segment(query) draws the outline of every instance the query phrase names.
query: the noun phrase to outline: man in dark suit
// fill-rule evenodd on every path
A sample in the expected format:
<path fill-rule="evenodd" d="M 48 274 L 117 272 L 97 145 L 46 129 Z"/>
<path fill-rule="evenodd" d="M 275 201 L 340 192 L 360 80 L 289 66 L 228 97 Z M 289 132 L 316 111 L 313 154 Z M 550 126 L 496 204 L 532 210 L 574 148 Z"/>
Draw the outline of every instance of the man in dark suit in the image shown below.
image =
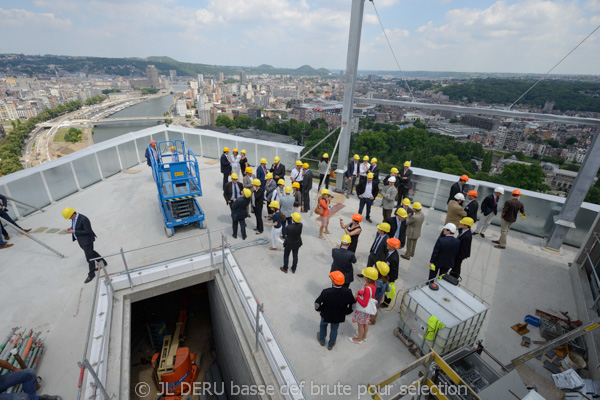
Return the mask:
<path fill-rule="evenodd" d="M 255 234 L 261 234 L 263 231 L 263 220 L 262 215 L 264 200 L 264 189 L 261 185 L 260 180 L 254 179 L 252 183 L 253 185 L 253 195 L 251 205 L 252 203 L 252 211 L 255 215 L 256 219 L 256 227 L 254 230 L 258 232 Z"/>
<path fill-rule="evenodd" d="M 351 160 L 349 161 L 348 166 L 344 174 L 346 186 L 346 199 L 352 194 L 355 183 L 357 178 L 359 174 L 359 166 L 360 164 L 359 159 L 359 155 L 355 154 Z"/>
<path fill-rule="evenodd" d="M 310 192 L 312 188 L 313 180 L 313 174 L 309 167 L 309 163 L 303 163 L 302 167 L 303 171 L 303 178 L 301 187 L 302 195 L 302 212 L 310 212 Z"/>
<path fill-rule="evenodd" d="M 336 342 L 339 324 L 345 321 L 345 317 L 353 312 L 353 306 L 356 302 L 355 298 L 350 289 L 344 286 L 344 275 L 339 271 L 335 271 L 328 274 L 334 285 L 330 288 L 324 289 L 315 301 L 315 310 L 319 312 L 321 316 L 320 329 L 317 334 L 317 338 L 322 347 L 326 345 L 327 327 L 331 323 L 331 331 L 327 349 L 331 351 Z"/>
<path fill-rule="evenodd" d="M 289 259 L 290 251 L 292 254 L 292 261 L 291 272 L 295 274 L 298 262 L 298 251 L 302 244 L 301 234 L 303 226 L 301 222 L 301 215 L 295 211 L 291 216 L 293 222 L 286 227 L 286 237 L 283 245 L 284 249 L 284 266 L 279 269 L 286 274 L 288 270 Z"/>
<path fill-rule="evenodd" d="M 479 222 L 473 234 L 474 235 L 480 234 L 483 239 L 485 236 L 484 232 L 487 229 L 495 215 L 497 215 L 497 209 L 500 196 L 504 194 L 504 189 L 501 187 L 497 187 L 492 194 L 488 195 L 483 201 L 481 205 L 481 212 L 484 216 Z"/>
<path fill-rule="evenodd" d="M 462 175 L 459 179 L 459 181 L 453 184 L 450 189 L 450 194 L 448 198 L 447 203 L 448 203 L 452 200 L 454 200 L 457 193 L 461 193 L 466 196 L 467 193 L 466 184 L 470 178 L 466 175 Z"/>
<path fill-rule="evenodd" d="M 232 181 L 225 184 L 224 189 L 223 195 L 227 205 L 231 207 L 234 201 L 238 198 L 243 196 L 243 190 L 244 188 L 242 183 L 238 181 L 238 176 L 234 173 L 231 174 Z"/>
<path fill-rule="evenodd" d="M 409 190 L 411 187 L 411 182 L 413 171 L 409 168 L 411 163 L 407 160 L 404 164 L 404 168 L 398 173 L 397 181 L 398 185 L 398 206 L 399 208 L 401 200 L 408 197 Z"/>
<path fill-rule="evenodd" d="M 399 239 L 400 243 L 401 243 L 399 248 L 403 248 L 405 244 L 406 240 L 406 235 L 407 225 L 405 221 L 408 215 L 406 210 L 403 208 L 398 208 L 395 216 L 391 217 L 385 221 L 390 225 L 390 230 L 389 237 Z"/>
<path fill-rule="evenodd" d="M 442 233 L 444 235 L 437 239 L 430 260 L 430 268 L 428 280 L 434 279 L 438 274 L 443 275 L 445 274 L 454 267 L 455 260 L 460 248 L 460 241 L 453 236 L 456 231 L 456 225 L 449 223 L 444 226 Z"/>
<path fill-rule="evenodd" d="M 284 165 L 280 163 L 280 159 L 277 155 L 274 159 L 274 164 L 272 164 L 272 166 L 269 171 L 273 174 L 273 178 L 277 181 L 280 179 L 284 179 L 286 170 Z"/>
<path fill-rule="evenodd" d="M 380 169 L 377 164 L 378 162 L 377 158 L 372 158 L 370 164 L 371 164 L 370 169 L 370 171 L 373 175 L 373 181 L 375 185 L 379 185 L 380 180 L 379 177 L 380 173 Z"/>
<path fill-rule="evenodd" d="M 341 247 L 332 249 L 332 255 L 333 261 L 330 272 L 339 271 L 344 274 L 344 282 L 343 287 L 348 287 L 353 280 L 354 273 L 353 264 L 357 262 L 354 252 L 347 249 L 351 243 L 351 237 L 348 235 L 344 235 L 341 240 Z"/>
<path fill-rule="evenodd" d="M 220 170 L 223 175 L 223 188 L 225 188 L 225 186 L 228 181 L 228 179 L 232 172 L 232 167 L 228 157 L 229 152 L 229 148 L 228 147 L 224 147 L 223 149 L 223 153 L 220 158 Z"/>
<path fill-rule="evenodd" d="M 384 261 L 386 254 L 386 242 L 389 237 L 388 235 L 391 229 L 389 224 L 384 222 L 377 225 L 377 235 L 371 247 L 370 252 L 368 257 L 367 266 L 370 267 L 374 265 L 378 261 Z"/>
<path fill-rule="evenodd" d="M 12 219 L 8 213 L 7 203 L 7 199 L 4 195 L 0 194 L 0 218 L 2 218 L 25 232 L 30 232 L 32 229 L 25 229 L 20 226 Z M 9 235 L 0 221 L 1 230 L 5 240 L 11 239 Z"/>
<path fill-rule="evenodd" d="M 395 238 L 389 238 L 386 243 L 387 252 L 384 260 L 390 268 L 388 275 L 388 282 L 394 282 L 397 280 L 399 273 L 399 257 L 398 250 L 400 247 L 400 243 L 399 239 Z"/>
<path fill-rule="evenodd" d="M 156 143 L 153 139 L 150 142 L 150 147 L 147 147 L 145 153 L 145 157 L 147 160 L 147 165 L 152 167 L 151 160 L 153 156 L 155 160 L 158 164 L 159 160 L 158 154 L 156 148 Z"/>
<path fill-rule="evenodd" d="M 73 208 L 67 207 L 62 212 L 64 219 L 72 221 L 71 228 L 67 228 L 67 233 L 71 233 L 73 241 L 77 240 L 78 243 L 83 250 L 89 267 L 88 275 L 84 283 L 90 282 L 95 276 L 96 267 L 95 262 L 90 259 L 99 258 L 98 262 L 102 261 L 106 267 L 107 263 L 94 249 L 94 243 L 96 236 L 91 226 L 90 220 L 85 216 L 76 212 Z"/>
<path fill-rule="evenodd" d="M 250 189 L 243 189 L 243 196 L 236 199 L 231 206 L 231 212 L 233 233 L 232 236 L 233 238 L 237 238 L 237 233 L 238 223 L 239 223 L 242 236 L 242 239 L 245 240 L 247 236 L 246 233 L 246 225 L 245 220 L 247 216 L 247 208 L 250 202 L 252 193 Z"/>
<path fill-rule="evenodd" d="M 465 259 L 470 257 L 471 246 L 472 240 L 472 234 L 470 229 L 474 223 L 473 219 L 469 217 L 465 217 L 460 221 L 460 225 L 458 237 L 460 244 L 459 250 L 455 260 L 454 266 L 449 274 L 457 278 L 461 278 L 460 277 L 462 261 Z"/>
<path fill-rule="evenodd" d="M 468 202 L 466 201 L 465 200 L 466 205 L 464 208 L 467 214 L 467 217 L 472 218 L 475 223 L 477 220 L 477 214 L 479 206 L 477 201 L 476 199 L 478 195 L 477 191 L 473 190 L 470 190 L 467 194 L 467 198 Z"/>

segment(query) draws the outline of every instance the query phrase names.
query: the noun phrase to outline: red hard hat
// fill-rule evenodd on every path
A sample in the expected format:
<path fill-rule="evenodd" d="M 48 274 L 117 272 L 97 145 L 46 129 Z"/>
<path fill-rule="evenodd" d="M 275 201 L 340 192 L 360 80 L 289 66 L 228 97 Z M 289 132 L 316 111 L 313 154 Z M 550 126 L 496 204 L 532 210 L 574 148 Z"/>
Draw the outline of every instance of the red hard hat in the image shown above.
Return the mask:
<path fill-rule="evenodd" d="M 520 197 L 521 193 L 518 189 L 516 189 L 511 193 L 514 195 L 519 195 Z"/>
<path fill-rule="evenodd" d="M 344 284 L 345 282 L 345 278 L 342 272 L 340 271 L 334 271 L 330 273 L 329 276 L 333 282 L 336 286 L 340 286 Z"/>
<path fill-rule="evenodd" d="M 360 223 L 361 221 L 362 223 L 362 217 L 363 219 L 362 215 L 357 213 L 358 214 L 353 214 L 351 218 L 356 221 Z"/>
<path fill-rule="evenodd" d="M 477 191 L 476 190 L 472 190 L 468 192 L 468 195 L 471 196 L 477 197 L 478 195 Z"/>
<path fill-rule="evenodd" d="M 466 175 L 462 175 L 460 178 L 460 180 L 467 182 L 469 181 L 469 177 Z"/>

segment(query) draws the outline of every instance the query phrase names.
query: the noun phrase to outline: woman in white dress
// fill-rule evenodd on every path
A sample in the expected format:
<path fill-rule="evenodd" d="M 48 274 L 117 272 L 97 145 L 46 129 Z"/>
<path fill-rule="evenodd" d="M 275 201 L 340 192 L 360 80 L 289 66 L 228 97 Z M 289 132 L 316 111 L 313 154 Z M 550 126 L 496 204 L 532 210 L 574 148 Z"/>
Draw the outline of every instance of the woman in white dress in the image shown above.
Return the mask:
<path fill-rule="evenodd" d="M 234 148 L 232 152 L 228 157 L 229 160 L 232 168 L 232 172 L 238 174 L 236 175 L 241 176 L 240 173 L 240 161 L 241 157 L 238 152 L 238 148 Z"/>

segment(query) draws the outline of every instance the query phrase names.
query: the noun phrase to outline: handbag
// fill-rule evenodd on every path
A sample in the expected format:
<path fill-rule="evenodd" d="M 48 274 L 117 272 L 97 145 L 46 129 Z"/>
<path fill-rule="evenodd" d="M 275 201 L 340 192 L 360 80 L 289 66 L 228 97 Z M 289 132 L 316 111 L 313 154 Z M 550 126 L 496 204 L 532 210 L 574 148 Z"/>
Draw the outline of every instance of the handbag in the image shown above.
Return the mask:
<path fill-rule="evenodd" d="M 332 170 L 330 170 L 330 176 L 331 178 L 335 178 L 336 176 L 335 172 Z"/>
<path fill-rule="evenodd" d="M 372 290 L 370 286 L 367 286 L 371 293 L 371 296 L 368 303 L 366 307 L 364 307 L 358 302 L 356 302 L 356 310 L 362 312 L 363 312 L 369 315 L 375 315 L 377 312 L 377 302 L 378 301 L 373 298 Z"/>
<path fill-rule="evenodd" d="M 315 213 L 316 214 L 322 216 L 324 213 L 324 208 L 319 204 L 318 203 L 314 211 Z"/>

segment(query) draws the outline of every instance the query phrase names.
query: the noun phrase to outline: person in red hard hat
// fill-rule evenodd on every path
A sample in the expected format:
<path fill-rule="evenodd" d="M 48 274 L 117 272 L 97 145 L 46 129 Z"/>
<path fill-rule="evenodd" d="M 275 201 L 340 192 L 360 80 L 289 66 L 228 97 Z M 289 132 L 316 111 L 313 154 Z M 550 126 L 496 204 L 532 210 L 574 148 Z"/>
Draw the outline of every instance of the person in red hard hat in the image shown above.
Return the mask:
<path fill-rule="evenodd" d="M 450 193 L 447 202 L 448 204 L 451 200 L 455 199 L 455 195 L 458 193 L 462 193 L 465 197 L 466 198 L 468 191 L 466 187 L 467 181 L 468 183 L 469 177 L 466 175 L 462 175 L 457 182 L 452 185 L 450 189 Z"/>
<path fill-rule="evenodd" d="M 491 242 L 496 244 L 495 248 L 502 249 L 506 248 L 507 233 L 512 225 L 516 220 L 519 213 L 519 211 L 524 219 L 526 216 L 523 203 L 519 199 L 522 193 L 517 189 L 512 192 L 512 198 L 506 201 L 503 208 L 501 216 L 501 232 L 499 240 Z"/>
<path fill-rule="evenodd" d="M 352 313 L 354 305 L 356 301 L 350 289 L 343 286 L 345 282 L 344 274 L 340 271 L 333 271 L 328 275 L 332 281 L 332 287 L 323 290 L 319 296 L 315 301 L 315 310 L 319 312 L 321 316 L 320 329 L 317 335 L 317 339 L 322 346 L 326 345 L 327 327 L 330 323 L 331 327 L 330 337 L 327 346 L 328 350 L 332 350 L 336 342 L 339 324 L 345 321 L 346 316 Z"/>

